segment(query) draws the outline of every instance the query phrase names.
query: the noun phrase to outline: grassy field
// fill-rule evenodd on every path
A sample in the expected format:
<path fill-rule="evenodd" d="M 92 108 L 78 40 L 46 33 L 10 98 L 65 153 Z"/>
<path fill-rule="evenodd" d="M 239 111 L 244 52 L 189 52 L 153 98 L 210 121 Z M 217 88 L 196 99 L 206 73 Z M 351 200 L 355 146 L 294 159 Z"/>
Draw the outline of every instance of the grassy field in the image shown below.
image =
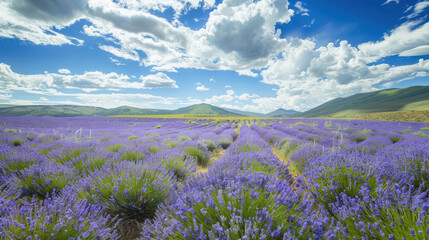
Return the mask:
<path fill-rule="evenodd" d="M 386 112 L 382 112 L 365 114 L 351 115 L 346 115 L 324 116 L 320 118 L 337 119 L 354 119 L 363 120 L 386 121 L 392 121 L 415 122 L 429 122 L 429 111 L 425 110 L 420 111 L 416 111 L 406 111 Z"/>
<path fill-rule="evenodd" d="M 200 120 L 205 119 L 226 120 L 238 120 L 259 119 L 269 119 L 271 118 L 261 117 L 240 116 L 234 115 L 222 115 L 202 114 L 170 114 L 166 115 L 113 115 L 108 117 L 128 117 L 132 118 L 136 117 L 141 118 L 164 118 L 169 119 L 173 118 L 192 119 L 196 119 Z"/>

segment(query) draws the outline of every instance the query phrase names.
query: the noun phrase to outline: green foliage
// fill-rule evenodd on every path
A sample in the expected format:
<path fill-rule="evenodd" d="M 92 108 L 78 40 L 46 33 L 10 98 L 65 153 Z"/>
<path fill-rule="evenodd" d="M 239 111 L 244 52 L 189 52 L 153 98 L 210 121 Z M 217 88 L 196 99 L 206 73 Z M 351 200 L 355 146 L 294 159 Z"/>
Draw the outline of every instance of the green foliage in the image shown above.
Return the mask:
<path fill-rule="evenodd" d="M 398 137 L 391 136 L 387 137 L 394 143 L 400 142 L 399 141 L 403 138 Z"/>
<path fill-rule="evenodd" d="M 359 136 L 355 138 L 355 141 L 358 143 L 365 141 L 367 138 L 368 140 L 368 137 L 360 136 Z"/>
<path fill-rule="evenodd" d="M 408 172 L 409 176 L 411 179 L 410 184 L 414 186 L 414 189 L 419 189 L 421 186 L 423 192 L 429 189 L 429 163 L 428 159 L 419 159 L 417 158 L 410 161 L 405 162 L 401 167 L 404 172 Z"/>
<path fill-rule="evenodd" d="M 134 135 L 129 137 L 128 136 L 128 140 L 131 140 L 136 139 L 139 137 Z"/>
<path fill-rule="evenodd" d="M 162 125 L 158 125 L 154 128 L 158 129 L 162 127 Z"/>
<path fill-rule="evenodd" d="M 178 136 L 178 139 L 182 141 L 185 141 L 189 139 L 189 137 L 185 136 Z"/>
<path fill-rule="evenodd" d="M 180 142 L 174 141 L 169 141 L 164 144 L 168 146 L 171 148 L 171 149 L 180 145 Z"/>
<path fill-rule="evenodd" d="M 413 133 L 413 134 L 420 137 L 425 137 L 429 138 L 429 134 L 424 134 L 424 133 L 420 131 L 421 132 Z"/>
<path fill-rule="evenodd" d="M 333 168 L 328 167 L 324 169 L 317 179 L 315 179 L 315 183 L 312 187 L 312 191 L 317 194 L 317 201 L 324 206 L 329 210 L 331 203 L 337 202 L 340 198 L 340 193 L 344 193 L 350 197 L 363 197 L 360 191 L 362 187 L 366 186 L 370 186 L 370 193 L 371 197 L 377 197 L 375 190 L 378 187 L 375 175 L 369 176 L 361 170 L 350 169 L 345 167 L 338 168 L 340 167 Z"/>
<path fill-rule="evenodd" d="M 100 138 L 97 140 L 103 142 L 112 140 L 112 138 L 108 138 L 107 137 L 103 138 Z"/>
<path fill-rule="evenodd" d="M 104 165 L 106 162 L 105 160 L 99 157 L 94 157 L 96 158 L 92 158 L 84 160 L 79 160 L 74 162 L 73 165 L 77 171 L 80 175 L 86 175 L 97 170 L 101 170 Z"/>
<path fill-rule="evenodd" d="M 25 140 L 21 138 L 16 138 L 12 139 L 12 141 L 13 145 L 17 147 L 17 146 L 21 146 L 24 142 L 25 144 Z"/>
<path fill-rule="evenodd" d="M 425 126 L 426 127 L 419 129 L 422 130 L 429 130 L 429 127 Z"/>
<path fill-rule="evenodd" d="M 35 161 L 22 161 L 16 160 L 18 161 L 9 162 L 5 162 L 5 164 L 7 171 L 12 173 L 21 174 L 23 170 L 35 164 Z"/>
<path fill-rule="evenodd" d="M 10 133 L 14 133 L 18 131 L 14 129 L 4 129 L 4 132 Z"/>
<path fill-rule="evenodd" d="M 225 138 L 219 138 L 218 141 L 219 145 L 224 149 L 227 149 L 228 148 L 231 143 L 232 145 L 232 141 L 229 140 Z"/>
<path fill-rule="evenodd" d="M 274 140 L 279 136 L 276 135 L 274 136 L 273 136 L 269 139 L 268 143 L 271 144 L 275 141 Z"/>
<path fill-rule="evenodd" d="M 159 137 L 159 135 L 157 134 L 150 134 L 145 136 L 152 137 Z"/>
<path fill-rule="evenodd" d="M 19 175 L 16 179 L 15 183 L 18 188 L 22 190 L 22 195 L 27 196 L 35 196 L 41 199 L 45 199 L 49 194 L 57 194 L 69 184 L 70 180 L 69 176 L 61 172 L 46 175 L 42 173 L 36 172 L 32 175 Z"/>
<path fill-rule="evenodd" d="M 362 130 L 357 133 L 359 134 L 367 134 L 373 131 L 371 130 Z"/>
<path fill-rule="evenodd" d="M 288 157 L 294 152 L 299 149 L 300 145 L 297 143 L 295 143 L 291 144 L 291 139 L 289 138 L 284 138 L 279 144 L 280 151 L 284 157 Z"/>
<path fill-rule="evenodd" d="M 177 157 L 176 157 L 172 159 L 165 159 L 161 160 L 161 163 L 164 167 L 167 172 L 171 172 L 175 178 L 179 181 L 181 181 L 192 175 L 193 172 L 189 169 L 185 161 L 184 160 Z"/>
<path fill-rule="evenodd" d="M 212 239 L 221 239 L 222 236 L 227 236 L 225 239 L 237 240 L 242 239 L 251 239 L 246 234 L 246 229 L 250 226 L 254 229 L 266 229 L 269 225 L 271 231 L 277 230 L 281 235 L 295 226 L 300 212 L 296 203 L 289 206 L 285 205 L 281 205 L 276 202 L 276 194 L 260 189 L 245 189 L 240 192 L 236 192 L 232 195 L 230 191 L 215 190 L 210 192 L 211 200 L 207 202 L 203 201 L 196 202 L 192 207 L 193 211 L 187 212 L 184 218 L 177 216 L 176 217 L 184 226 L 185 229 L 198 229 L 208 236 Z M 261 231 L 252 231 L 252 239 L 263 239 L 272 240 L 281 238 L 271 236 Z M 195 239 L 184 236 L 180 232 L 174 239 Z M 213 231 L 213 224 L 219 224 L 219 228 L 223 230 L 222 232 Z M 260 217 L 261 210 L 270 217 Z M 302 239 L 308 239 L 308 237 L 302 236 Z M 174 211 L 171 215 L 175 216 Z"/>
<path fill-rule="evenodd" d="M 351 240 L 353 236 L 357 239 L 375 239 L 379 240 L 386 239 L 387 236 L 391 235 L 391 239 L 416 239 L 414 240 L 426 239 L 428 235 L 429 223 L 429 214 L 425 213 L 420 208 L 412 211 L 412 206 L 402 206 L 399 204 L 396 205 L 379 208 L 375 211 L 372 210 L 370 206 L 363 206 L 364 210 L 359 212 L 359 214 L 354 214 L 350 217 L 342 221 L 347 228 Z M 419 212 L 424 213 L 419 217 Z"/>
<path fill-rule="evenodd" d="M 111 173 L 103 176 L 99 176 L 95 181 L 82 192 L 81 196 L 88 199 L 92 203 L 96 203 L 104 205 L 106 211 L 114 216 L 118 216 L 123 219 L 130 219 L 142 222 L 146 219 L 150 219 L 154 217 L 159 205 L 168 197 L 169 192 L 170 178 L 165 176 L 158 172 L 152 169 L 146 169 L 139 172 L 134 172 L 122 171 L 118 173 Z"/>
<path fill-rule="evenodd" d="M 149 151 L 153 154 L 155 154 L 162 151 L 163 150 L 156 146 L 148 146 L 147 149 Z"/>
<path fill-rule="evenodd" d="M 209 163 L 210 158 L 206 155 L 205 154 L 203 150 L 197 147 L 185 147 L 185 152 L 189 155 L 193 157 L 196 161 L 197 165 L 201 167 L 207 167 Z"/>
<path fill-rule="evenodd" d="M 122 144 L 117 144 L 113 145 L 106 147 L 106 149 L 112 152 L 117 152 L 122 148 Z"/>
<path fill-rule="evenodd" d="M 254 144 L 250 144 L 246 145 L 242 145 L 237 148 L 238 152 L 257 152 L 259 150 L 259 146 Z"/>
<path fill-rule="evenodd" d="M 212 152 L 216 150 L 217 148 L 217 146 L 215 142 L 211 140 L 205 140 L 203 141 L 208 150 Z"/>
<path fill-rule="evenodd" d="M 60 153 L 62 154 L 54 160 L 56 160 L 56 162 L 63 164 L 66 162 L 70 161 L 72 159 L 76 158 L 80 156 L 88 150 L 84 148 L 73 148 L 73 149 L 65 151 L 64 153 Z"/>
<path fill-rule="evenodd" d="M 123 152 L 122 156 L 122 160 L 127 160 L 137 162 L 138 160 L 142 160 L 143 154 L 143 153 L 136 152 L 136 150 L 130 150 L 132 151 L 127 151 Z"/>

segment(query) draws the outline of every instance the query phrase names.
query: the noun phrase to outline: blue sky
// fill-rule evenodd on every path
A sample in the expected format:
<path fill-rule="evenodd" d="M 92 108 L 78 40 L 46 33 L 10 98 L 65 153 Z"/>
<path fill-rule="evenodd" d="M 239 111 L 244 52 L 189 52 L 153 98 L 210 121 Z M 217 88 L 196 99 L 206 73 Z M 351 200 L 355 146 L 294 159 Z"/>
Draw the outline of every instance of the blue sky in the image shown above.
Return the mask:
<path fill-rule="evenodd" d="M 24 0 L 20 1 L 2 0 L 0 7 L 0 103 L 19 104 L 69 104 L 99 106 L 109 108 L 127 105 L 144 108 L 156 108 L 173 109 L 203 102 L 219 106 L 259 112 L 268 112 L 280 108 L 304 111 L 335 98 L 387 88 L 429 85 L 429 1 L 379 0 L 346 1 L 342 0 L 304 0 L 300 1 L 274 0 L 205 0 Z"/>

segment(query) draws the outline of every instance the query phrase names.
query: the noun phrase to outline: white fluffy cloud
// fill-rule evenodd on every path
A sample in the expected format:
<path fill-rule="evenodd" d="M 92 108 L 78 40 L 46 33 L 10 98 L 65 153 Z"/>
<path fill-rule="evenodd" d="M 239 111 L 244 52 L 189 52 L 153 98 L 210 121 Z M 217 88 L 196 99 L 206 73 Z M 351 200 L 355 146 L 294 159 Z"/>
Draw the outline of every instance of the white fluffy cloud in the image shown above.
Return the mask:
<path fill-rule="evenodd" d="M 207 91 L 211 89 L 209 88 L 208 88 L 203 85 L 200 85 L 196 87 L 196 90 L 199 91 Z"/>
<path fill-rule="evenodd" d="M 160 72 L 159 72 L 158 73 L 153 75 L 141 76 L 140 78 L 142 81 L 142 88 L 178 88 L 177 84 L 176 86 L 176 81 L 170 78 L 165 74 Z"/>
<path fill-rule="evenodd" d="M 23 75 L 13 72 L 8 64 L 0 64 L 0 85 L 3 89 L 52 92 L 54 88 L 73 88 L 85 91 L 159 88 L 178 88 L 176 82 L 160 71 L 174 72 L 182 68 L 235 71 L 240 75 L 258 77 L 261 70 L 262 83 L 275 85 L 276 97 L 261 98 L 254 94 L 237 95 L 230 89 L 224 94 L 207 98 L 206 103 L 226 103 L 239 100 L 254 102 L 244 107 L 248 110 L 270 111 L 280 107 L 304 110 L 336 97 L 374 90 L 376 85 L 387 85 L 407 79 L 428 76 L 428 60 L 422 60 L 414 64 L 396 66 L 380 63 L 383 58 L 393 56 L 405 57 L 429 55 L 429 22 L 418 18 L 429 5 L 429 1 L 421 1 L 410 7 L 405 16 L 407 21 L 385 34 L 382 39 L 354 46 L 345 41 L 320 46 L 315 39 L 282 39 L 280 30 L 275 30 L 275 24 L 287 24 L 294 14 L 288 0 L 224 0 L 210 13 L 204 26 L 197 30 L 186 27 L 179 21 L 181 15 L 192 9 L 201 7 L 208 9 L 215 7 L 215 0 L 70 0 L 52 0 L 49 5 L 42 0 L 5 0 L 0 2 L 0 37 L 15 38 L 42 45 L 84 44 L 82 40 L 62 34 L 58 30 L 71 25 L 82 18 L 89 22 L 82 29 L 87 36 L 105 39 L 99 48 L 113 55 L 111 61 L 118 65 L 122 64 L 117 58 L 136 61 L 158 73 L 131 80 L 127 75 L 115 73 L 89 72 L 79 75 L 72 75 L 64 69 L 57 70 L 61 74 L 51 73 L 32 75 Z M 176 16 L 171 22 L 150 12 L 163 11 L 172 8 Z M 303 2 L 297 1 L 294 6 L 297 14 L 306 15 L 309 11 Z M 209 90 L 205 86 L 199 85 L 196 90 Z M 115 95 L 121 102 L 126 95 Z M 398 2 L 399 0 L 388 0 L 383 3 Z M 3 97 L 8 97 L 9 92 L 2 92 Z"/>
<path fill-rule="evenodd" d="M 46 90 L 52 88 L 69 88 L 82 90 L 88 92 L 105 89 L 112 90 L 116 90 L 128 88 L 133 89 L 166 88 L 177 88 L 176 82 L 163 73 L 159 73 L 140 77 L 141 82 L 131 82 L 129 77 L 126 75 L 113 72 L 109 73 L 104 73 L 97 71 L 89 72 L 79 75 L 70 75 L 51 73 L 28 75 L 19 74 L 14 72 L 9 65 L 0 62 L 0 87 L 4 89 L 29 91 Z"/>
<path fill-rule="evenodd" d="M 66 69 L 58 69 L 58 72 L 62 74 L 70 74 L 71 73 L 70 70 Z"/>

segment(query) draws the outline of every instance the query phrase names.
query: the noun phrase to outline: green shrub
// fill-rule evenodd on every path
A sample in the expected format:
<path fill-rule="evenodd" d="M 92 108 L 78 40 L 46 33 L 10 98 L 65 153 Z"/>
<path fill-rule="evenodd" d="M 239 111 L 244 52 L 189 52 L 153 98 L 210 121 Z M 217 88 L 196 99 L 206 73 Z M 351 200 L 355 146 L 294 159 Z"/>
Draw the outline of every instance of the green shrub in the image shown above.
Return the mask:
<path fill-rule="evenodd" d="M 56 162 L 60 163 L 62 164 L 80 156 L 88 150 L 84 148 L 74 148 L 70 150 L 68 150 L 65 152 L 60 154 L 60 156 L 55 158 Z"/>
<path fill-rule="evenodd" d="M 139 137 L 134 135 L 129 137 L 128 136 L 128 140 L 131 140 L 136 139 Z"/>
<path fill-rule="evenodd" d="M 259 150 L 259 146 L 254 144 L 250 144 L 246 145 L 243 145 L 238 147 L 238 152 L 257 152 Z"/>
<path fill-rule="evenodd" d="M 154 128 L 158 129 L 162 127 L 162 125 L 158 125 Z"/>
<path fill-rule="evenodd" d="M 203 141 L 208 150 L 212 152 L 216 150 L 217 148 L 217 146 L 215 142 L 211 140 L 205 140 Z"/>
<path fill-rule="evenodd" d="M 142 160 L 143 154 L 143 153 L 136 152 L 136 150 L 130 150 L 132 151 L 127 151 L 123 152 L 122 156 L 122 160 L 127 160 L 136 162 L 140 160 Z"/>
<path fill-rule="evenodd" d="M 5 129 L 4 132 L 10 133 L 14 133 L 18 131 L 14 129 Z"/>
<path fill-rule="evenodd" d="M 23 173 L 19 175 L 15 175 L 15 177 L 13 185 L 21 190 L 21 196 L 35 196 L 41 199 L 45 199 L 48 195 L 57 194 L 69 184 L 72 180 L 71 174 L 63 169 L 58 169 L 58 168 L 54 171 L 47 172 L 38 170 L 33 166 L 29 167 Z M 30 172 L 30 168 L 33 168 Z"/>
<path fill-rule="evenodd" d="M 169 141 L 164 144 L 168 146 L 171 148 L 171 149 L 180 145 L 180 142 L 174 141 Z"/>
<path fill-rule="evenodd" d="M 197 147 L 185 147 L 185 152 L 189 155 L 193 157 L 196 161 L 197 165 L 201 167 L 207 167 L 210 159 L 209 156 L 206 156 L 203 150 Z"/>
<path fill-rule="evenodd" d="M 378 197 L 375 191 L 378 186 L 377 184 L 376 175 L 369 176 L 361 170 L 350 169 L 345 167 L 336 167 L 334 168 L 326 167 L 322 173 L 320 174 L 318 178 L 314 180 L 316 184 L 312 185 L 312 190 L 316 193 L 317 197 L 317 201 L 325 207 L 329 211 L 331 203 L 337 202 L 340 198 L 340 193 L 344 193 L 350 197 L 363 197 L 360 192 L 361 188 L 365 186 L 369 186 L 370 192 L 371 197 Z"/>
<path fill-rule="evenodd" d="M 373 131 L 371 130 L 362 130 L 357 133 L 359 134 L 367 134 Z"/>
<path fill-rule="evenodd" d="M 414 210 L 412 206 L 401 206 L 400 204 L 382 207 L 373 210 L 370 206 L 364 206 L 364 210 L 359 212 L 359 214 L 354 214 L 342 221 L 347 228 L 349 236 L 353 236 L 357 239 L 388 239 L 385 237 L 390 236 L 389 239 L 426 239 L 429 233 L 429 214 L 426 213 L 420 208 Z"/>
<path fill-rule="evenodd" d="M 232 145 L 232 141 L 229 140 L 225 138 L 222 138 L 218 139 L 218 142 L 220 146 L 224 149 L 227 149 L 230 145 L 231 143 Z"/>
<path fill-rule="evenodd" d="M 168 197 L 171 185 L 170 178 L 155 170 L 147 168 L 143 170 L 138 169 L 133 171 L 129 171 L 123 170 L 118 173 L 112 173 L 98 177 L 86 187 L 85 191 L 81 192 L 81 196 L 88 199 L 91 203 L 95 203 L 103 205 L 108 213 L 126 220 L 135 220 L 142 223 L 144 220 L 153 218 L 160 204 Z"/>
<path fill-rule="evenodd" d="M 161 164 L 167 172 L 172 173 L 175 178 L 179 181 L 181 181 L 185 179 L 193 174 L 193 170 L 192 165 L 188 163 L 183 159 L 177 158 L 179 157 L 175 157 L 171 159 L 165 159 L 161 160 Z"/>
<path fill-rule="evenodd" d="M 113 145 L 106 147 L 106 149 L 112 152 L 120 152 L 118 151 L 122 148 L 122 144 L 116 144 L 114 145 Z"/>
<path fill-rule="evenodd" d="M 95 171 L 96 170 L 101 170 L 104 165 L 106 161 L 103 158 L 99 157 L 94 157 L 96 158 L 92 158 L 85 160 L 78 160 L 73 163 L 73 166 L 77 171 L 80 175 L 86 174 L 85 175 Z"/>
<path fill-rule="evenodd" d="M 155 154 L 161 151 L 163 149 L 158 148 L 160 147 L 154 146 L 148 146 L 147 149 L 149 151 L 153 154 Z"/>
<path fill-rule="evenodd" d="M 196 232 L 202 232 L 211 239 L 230 239 L 235 240 L 242 239 L 282 239 L 281 235 L 294 228 L 299 229 L 297 222 L 300 214 L 297 203 L 288 204 L 278 204 L 276 194 L 260 189 L 245 189 L 240 192 L 236 191 L 232 194 L 229 190 L 214 190 L 209 193 L 210 197 L 204 196 L 203 200 L 192 203 L 192 210 L 183 215 L 177 216 L 175 212 L 172 213 L 173 217 L 182 223 L 185 229 L 191 229 Z M 183 231 L 179 231 L 174 239 L 190 239 Z M 249 227 L 259 230 L 251 233 L 251 238 L 247 230 Z M 310 239 L 303 230 L 300 234 L 303 239 Z"/>
<path fill-rule="evenodd" d="M 189 139 L 189 137 L 185 136 L 178 136 L 178 139 L 182 141 L 185 141 Z"/>
<path fill-rule="evenodd" d="M 157 134 L 150 134 L 145 136 L 152 137 L 159 137 L 159 135 Z"/>
<path fill-rule="evenodd" d="M 20 138 L 16 138 L 12 139 L 12 142 L 15 147 L 20 146 L 25 143 L 25 140 Z"/>

